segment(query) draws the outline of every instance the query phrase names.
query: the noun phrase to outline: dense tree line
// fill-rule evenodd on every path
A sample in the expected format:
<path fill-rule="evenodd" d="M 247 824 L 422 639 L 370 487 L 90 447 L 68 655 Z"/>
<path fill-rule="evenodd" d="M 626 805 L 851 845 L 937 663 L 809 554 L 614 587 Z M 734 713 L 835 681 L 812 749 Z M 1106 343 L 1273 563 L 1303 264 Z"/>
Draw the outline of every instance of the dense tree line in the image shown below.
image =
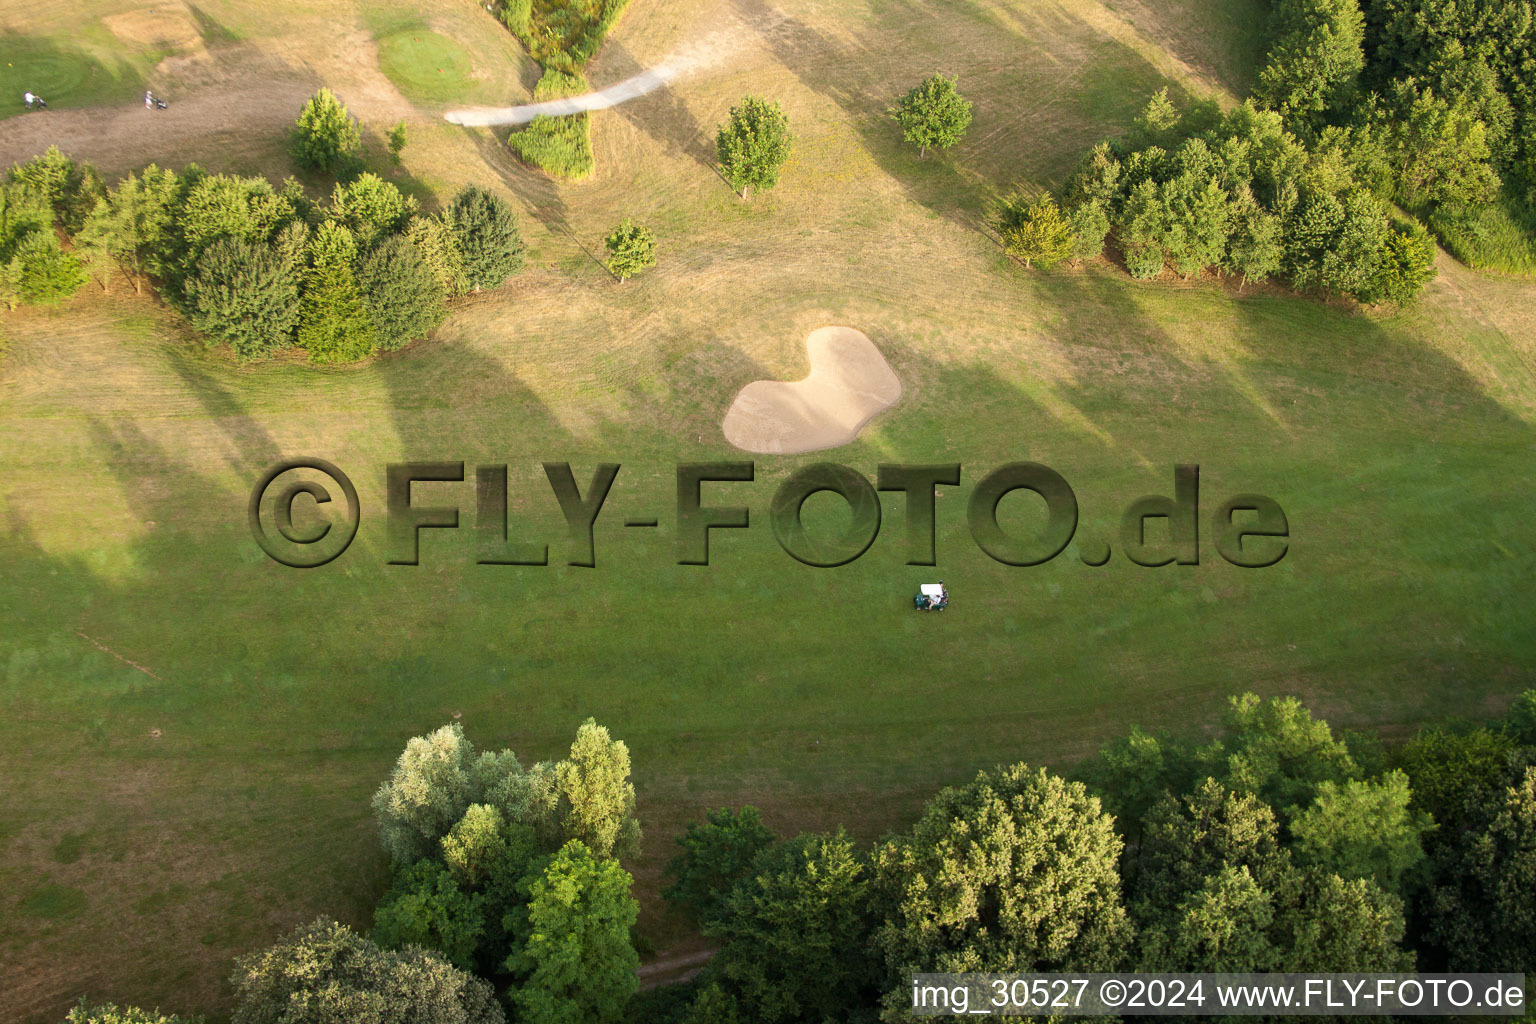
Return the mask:
<path fill-rule="evenodd" d="M 863 850 L 840 832 L 775 840 L 752 809 L 712 812 L 681 837 L 668 896 L 723 945 L 700 979 L 685 992 L 637 1000 L 637 1019 L 689 1023 L 908 1020 L 913 971 L 1301 971 L 1522 970 L 1536 960 L 1536 691 L 1526 691 L 1500 724 L 1430 727 L 1395 751 L 1364 735 L 1339 736 L 1293 699 L 1234 698 L 1219 737 L 1208 741 L 1133 730 L 1081 766 L 1074 782 L 1022 764 L 993 770 L 933 798 L 914 827 Z"/>
<path fill-rule="evenodd" d="M 1274 0 L 1267 55 L 1250 100 L 1225 116 L 1210 102 L 1178 111 L 1163 92 L 1155 96 L 1131 133 L 1096 146 L 1066 187 L 1061 210 L 1024 196 L 1002 202 L 997 225 L 1006 251 L 1029 266 L 1099 254 L 1106 237 L 1134 277 L 1155 277 L 1169 267 L 1184 277 L 1208 270 L 1249 281 L 1277 278 L 1302 291 L 1351 296 L 1362 302 L 1409 302 L 1433 276 L 1434 247 L 1421 219 L 1467 262 L 1524 268 L 1536 265 L 1536 9 L 1529 3 L 1492 4 L 1481 0 L 1362 0 Z"/>
<path fill-rule="evenodd" d="M 1189 971 L 1252 972 L 1520 971 L 1536 963 L 1536 691 L 1526 691 L 1497 722 L 1433 725 L 1391 750 L 1370 734 L 1337 733 L 1294 699 L 1232 698 L 1217 736 L 1199 738 L 1131 729 L 1065 777 L 1022 764 L 996 768 L 936 794 L 909 828 L 866 846 L 839 831 L 778 838 L 754 808 L 712 810 L 677 838 L 665 895 L 720 946 L 696 981 L 637 993 L 632 880 L 617 858 L 634 854 L 639 836 L 627 748 L 590 720 L 580 728 L 567 759 L 524 767 L 511 751 L 477 751 L 456 724 L 411 740 L 372 803 L 395 881 L 377 907 L 371 938 L 323 918 L 237 963 L 235 1024 L 318 1024 L 340 1019 L 381 1024 L 810 1024 L 909 1020 L 912 972 Z M 129 1008 L 79 1006 L 65 1024 L 176 1024 L 177 1018 Z"/>
<path fill-rule="evenodd" d="M 1169 267 L 1184 277 L 1212 269 L 1250 283 L 1276 276 L 1300 290 L 1352 296 L 1363 302 L 1408 301 L 1433 274 L 1433 244 L 1422 227 L 1394 215 L 1389 205 L 1368 185 L 1369 168 L 1361 168 L 1359 150 L 1347 138 L 1328 136 L 1310 147 L 1287 128 L 1284 117 L 1248 102 L 1225 115 L 1209 103 L 1181 112 L 1159 92 L 1126 137 L 1095 147 L 1066 187 L 1066 224 L 1054 237 L 1035 229 L 1032 247 L 1017 256 L 1056 259 L 1099 252 L 1109 231 L 1131 275 L 1140 278 L 1156 277 Z M 1025 225 L 1035 226 L 1043 217 L 1026 210 Z M 1014 226 L 1004 217 L 1005 246 Z"/>
<path fill-rule="evenodd" d="M 382 841 L 395 866 L 395 883 L 377 907 L 373 940 L 386 949 L 422 948 L 435 952 L 457 968 L 509 979 L 508 1001 L 516 1020 L 546 1023 L 616 1020 L 635 988 L 638 959 L 629 936 L 639 909 L 630 892 L 632 880 L 617 859 L 637 852 L 640 837 L 627 748 L 590 719 L 579 729 L 567 759 L 524 767 L 510 750 L 477 752 L 456 723 L 409 742 L 390 779 L 377 791 L 373 803 Z"/>
<path fill-rule="evenodd" d="M 147 282 L 157 288 L 212 345 L 227 342 L 241 359 L 261 358 L 295 345 L 316 362 L 347 362 L 399 347 L 430 332 L 445 316 L 445 301 L 468 291 L 498 286 L 522 267 L 524 249 L 515 214 L 504 200 L 475 186 L 464 187 L 442 214 L 427 214 L 392 184 L 368 172 L 337 183 L 328 199 L 315 202 L 292 177 L 276 186 L 264 178 L 209 173 L 194 164 L 178 172 L 151 165 L 109 187 L 91 167 L 53 149 L 12 169 L 0 190 L 0 297 L 10 305 L 54 303 L 73 294 L 93 275 L 105 290 L 121 279 L 140 292 Z"/>

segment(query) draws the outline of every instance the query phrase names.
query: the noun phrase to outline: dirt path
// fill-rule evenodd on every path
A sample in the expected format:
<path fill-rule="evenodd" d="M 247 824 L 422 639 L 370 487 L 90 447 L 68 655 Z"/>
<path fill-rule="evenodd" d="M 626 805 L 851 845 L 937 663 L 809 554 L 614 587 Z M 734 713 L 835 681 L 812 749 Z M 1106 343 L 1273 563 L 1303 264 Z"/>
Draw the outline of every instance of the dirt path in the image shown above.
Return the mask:
<path fill-rule="evenodd" d="M 685 982 L 696 976 L 714 955 L 715 949 L 707 949 L 662 959 L 641 965 L 635 972 L 642 989 L 650 989 Z"/>
<path fill-rule="evenodd" d="M 647 94 L 677 79 L 720 63 L 747 43 L 750 33 L 762 24 L 775 22 L 775 18 L 759 18 L 752 22 L 731 15 L 727 20 L 730 28 L 708 33 L 683 47 L 652 67 L 612 85 L 582 95 L 510 107 L 473 107 L 453 109 L 443 115 L 451 123 L 468 126 L 489 126 L 527 123 L 537 116 L 545 115 L 554 116 L 606 109 Z"/>
<path fill-rule="evenodd" d="M 289 47 L 235 43 L 190 52 L 164 59 L 152 75 L 149 87 L 170 104 L 163 110 L 146 110 L 141 97 L 121 104 L 28 112 L 0 120 L 0 166 L 31 158 L 53 144 L 74 157 L 91 162 L 112 178 L 152 162 L 179 168 L 194 160 L 212 168 L 287 175 L 286 140 L 302 105 L 323 83 L 334 88 L 364 125 L 426 119 L 377 68 L 376 46 L 369 35 L 357 30 L 336 40 L 337 51 L 347 56 L 327 62 L 324 79 L 314 70 L 312 54 Z"/>

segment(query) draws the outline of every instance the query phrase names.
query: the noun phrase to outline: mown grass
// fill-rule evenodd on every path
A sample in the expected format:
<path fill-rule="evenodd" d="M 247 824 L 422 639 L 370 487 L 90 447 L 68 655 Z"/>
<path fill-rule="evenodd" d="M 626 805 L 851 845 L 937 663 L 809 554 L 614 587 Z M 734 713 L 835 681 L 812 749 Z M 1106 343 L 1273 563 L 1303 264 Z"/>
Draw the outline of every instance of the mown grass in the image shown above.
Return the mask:
<path fill-rule="evenodd" d="M 1152 84 L 1174 60 L 1229 87 L 1232 43 L 1210 34 L 1211 4 L 1144 9 L 1106 27 L 1104 7 L 790 0 L 737 33 L 738 48 L 712 70 L 591 119 L 596 171 L 579 186 L 553 180 L 514 161 L 496 137 L 421 120 L 404 172 L 440 198 L 475 180 L 519 203 L 532 266 L 504 290 L 467 300 L 433 340 L 353 369 L 324 371 L 284 362 L 242 366 L 189 340 L 167 310 L 121 292 L 3 318 L 12 353 L 0 365 L 0 623 L 0 891 L 9 894 L 0 1018 L 55 1022 L 79 993 L 189 1012 L 227 1010 L 229 960 L 322 911 L 362 925 L 387 879 L 366 803 L 406 738 L 449 720 L 530 760 L 558 756 L 578 721 L 593 714 L 631 744 L 647 839 L 637 872 L 645 941 L 664 953 L 698 941 L 656 899 L 672 836 L 704 807 L 755 801 L 780 831 L 848 825 L 863 837 L 901 824 L 934 789 L 1000 760 L 1066 765 L 1130 723 L 1199 725 L 1235 690 L 1300 694 L 1337 725 L 1405 732 L 1424 719 L 1496 709 L 1526 685 L 1536 646 L 1529 623 L 1536 304 L 1527 281 L 1481 279 L 1451 262 L 1417 307 L 1382 319 L 1264 289 L 1134 283 L 1109 266 L 1026 274 L 998 254 L 983 217 L 994 184 L 1059 182 L 1085 143 L 1123 129 L 1142 101 L 1110 94 L 1107 81 Z M 1176 461 L 1201 464 L 1203 510 L 1240 489 L 1273 495 L 1291 518 L 1293 549 L 1273 570 L 1238 570 L 1213 556 L 1207 518 L 1199 567 L 1085 566 L 1074 547 L 1041 568 L 1007 568 L 981 555 L 964 525 L 969 490 L 988 469 L 1020 458 L 1052 465 L 1078 491 L 1081 541 L 1117 537 L 1119 512 L 1138 495 L 1170 491 Z M 847 448 L 796 458 L 758 457 L 756 483 L 706 486 L 706 502 L 750 506 L 751 528 L 713 534 L 709 569 L 674 564 L 675 463 L 750 457 L 724 444 L 719 418 L 743 383 L 804 376 L 804 335 L 829 322 L 861 327 L 880 345 L 905 385 L 904 399 Z M 965 484 L 938 499 L 940 568 L 906 567 L 900 496 L 885 495 L 883 529 L 867 555 L 841 570 L 812 570 L 780 551 L 765 516 L 775 487 L 795 467 L 826 459 L 873 474 L 881 462 L 962 462 Z M 473 484 L 417 486 L 420 501 L 460 505 L 462 529 L 425 532 L 420 567 L 385 564 L 384 466 L 410 458 L 509 463 L 513 535 L 550 543 L 549 567 L 476 565 Z M 251 483 L 280 456 L 327 457 L 352 475 L 362 498 L 362 534 L 341 560 L 313 572 L 283 569 L 259 553 L 243 518 Z M 782 101 L 798 139 L 778 190 L 741 202 L 709 167 L 712 129 L 746 91 Z M 977 116 L 968 140 L 945 156 L 919 160 L 883 112 L 915 80 L 932 71 L 957 74 Z M 593 70 L 616 81 L 722 24 L 707 0 L 683 0 L 622 23 Z M 598 461 L 624 465 L 597 529 L 598 567 L 578 568 L 539 463 L 568 460 L 583 486 Z M 654 226 L 665 248 L 654 272 L 618 287 L 591 255 L 624 215 Z M 19 914 L 22 899 L 44 885 L 79 890 L 87 910 L 51 919 Z M 942 576 L 955 598 L 943 616 L 911 612 L 914 586 Z M 325 72 L 327 54 L 306 36 L 278 42 Z M 1002 508 L 1011 529 L 1029 529 L 1033 510 L 1017 495 Z M 280 23 L 253 0 L 241 0 L 235 24 Z M 278 131 L 240 141 L 282 160 Z M 807 508 L 829 530 L 838 514 L 819 498 Z M 476 55 L 494 46 L 468 31 L 454 38 Z M 625 529 L 627 516 L 657 516 L 658 529 Z"/>
<path fill-rule="evenodd" d="M 461 100 L 472 85 L 473 67 L 468 52 L 453 40 L 424 28 L 408 28 L 388 35 L 379 40 L 380 68 L 408 98 L 418 102 L 438 103 Z"/>
<path fill-rule="evenodd" d="M 90 31 L 82 44 L 80 37 L 24 36 L 0 33 L 0 108 L 7 116 L 24 109 L 22 94 L 29 91 L 43 98 L 53 110 L 86 104 L 125 100 L 142 91 L 148 71 L 162 54 L 150 52 L 133 52 L 100 38 L 100 33 Z"/>

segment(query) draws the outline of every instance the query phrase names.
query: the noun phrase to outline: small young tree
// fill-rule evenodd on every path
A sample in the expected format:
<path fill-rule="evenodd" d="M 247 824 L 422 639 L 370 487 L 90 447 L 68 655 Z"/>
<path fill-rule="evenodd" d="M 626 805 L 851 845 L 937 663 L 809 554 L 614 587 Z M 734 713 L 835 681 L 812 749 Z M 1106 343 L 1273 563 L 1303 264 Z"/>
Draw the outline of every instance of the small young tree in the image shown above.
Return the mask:
<path fill-rule="evenodd" d="M 653 232 L 626 217 L 605 239 L 606 256 L 605 265 L 621 282 L 653 266 L 656 261 L 656 243 Z"/>
<path fill-rule="evenodd" d="M 1279 218 L 1260 207 L 1254 199 L 1248 186 L 1244 185 L 1232 203 L 1231 226 L 1223 269 L 1240 276 L 1240 288 L 1251 282 L 1261 282 L 1279 269 L 1282 252 Z"/>
<path fill-rule="evenodd" d="M 926 155 L 927 148 L 947 149 L 958 143 L 967 131 L 972 119 L 972 105 L 956 91 L 956 78 L 934 75 L 912 89 L 889 114 L 903 129 L 905 141 L 920 146 L 920 158 Z"/>
<path fill-rule="evenodd" d="M 1053 197 L 1048 194 L 1032 201 L 1013 193 L 1002 201 L 999 222 L 999 230 L 1005 252 L 1028 267 L 1038 264 L 1044 269 L 1053 266 L 1072 255 L 1075 241 L 1072 227 L 1060 212 Z"/>
<path fill-rule="evenodd" d="M 443 286 L 423 259 L 416 246 L 405 236 L 389 237 L 364 259 L 358 275 L 358 283 L 368 307 L 379 347 L 384 350 L 393 350 L 432 331 L 441 323 L 445 315 Z"/>
<path fill-rule="evenodd" d="M 329 88 L 322 87 L 303 107 L 296 123 L 292 139 L 292 156 L 302 166 L 334 174 L 344 169 L 360 153 L 361 136 L 357 125 L 346 108 Z"/>
<path fill-rule="evenodd" d="M 1388 232 L 1377 255 L 1374 279 L 1360 297 L 1365 302 L 1389 301 L 1399 306 L 1409 305 L 1435 276 L 1435 248 L 1433 240 L 1423 228 L 1415 226 L 1409 230 L 1394 229 Z"/>
<path fill-rule="evenodd" d="M 252 243 L 237 237 L 218 239 L 203 252 L 184 288 L 187 317 L 211 345 L 227 341 L 240 359 L 263 358 L 290 343 L 299 312 L 298 280 L 293 266 L 265 243 Z"/>
<path fill-rule="evenodd" d="M 786 117 L 777 103 L 747 95 L 731 112 L 727 121 L 717 132 L 717 156 L 722 172 L 730 184 L 745 199 L 750 189 L 755 187 L 760 191 L 773 188 L 788 157 L 793 140 Z"/>
<path fill-rule="evenodd" d="M 634 973 L 639 961 L 630 939 L 630 930 L 638 915 L 638 905 L 631 895 L 632 877 L 614 861 L 596 858 L 581 842 L 573 840 L 565 845 L 530 883 L 526 917 L 514 938 L 515 945 L 505 964 L 520 979 L 511 998 L 521 1020 L 537 1024 L 605 1024 L 621 1020 L 625 1004 L 638 985 Z"/>
<path fill-rule="evenodd" d="M 498 287 L 523 267 L 525 247 L 519 232 L 516 214 L 505 200 L 476 186 L 466 186 L 456 195 L 447 215 L 447 222 L 453 232 L 466 282 L 474 290 Z"/>
<path fill-rule="evenodd" d="M 400 154 L 408 143 L 408 136 L 407 127 L 404 121 L 400 121 L 390 128 L 387 135 L 387 143 L 392 163 L 397 166 L 401 164 Z"/>
<path fill-rule="evenodd" d="M 441 216 L 419 216 L 411 217 L 403 234 L 415 245 L 423 260 L 443 289 L 445 297 L 452 298 L 463 294 L 469 287 L 456 235 L 451 227 Z"/>
<path fill-rule="evenodd" d="M 1071 258 L 1078 260 L 1086 260 L 1095 258 L 1102 254 L 1110 223 L 1102 202 L 1090 199 L 1079 203 L 1067 212 L 1067 219 L 1073 235 Z"/>
<path fill-rule="evenodd" d="M 321 363 L 339 363 L 359 360 L 375 352 L 376 339 L 368 308 L 358 287 L 353 268 L 356 261 L 356 245 L 349 231 L 333 221 L 325 221 L 315 232 L 310 242 L 310 267 L 305 275 L 297 335 L 298 344 L 309 352 L 311 361 Z"/>

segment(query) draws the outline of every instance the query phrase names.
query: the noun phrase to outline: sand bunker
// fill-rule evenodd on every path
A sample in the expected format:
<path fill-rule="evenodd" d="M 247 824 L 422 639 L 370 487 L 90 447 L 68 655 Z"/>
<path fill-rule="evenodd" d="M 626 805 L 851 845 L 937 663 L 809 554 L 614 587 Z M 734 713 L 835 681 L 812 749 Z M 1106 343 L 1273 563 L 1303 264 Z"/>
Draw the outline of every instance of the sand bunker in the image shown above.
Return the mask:
<path fill-rule="evenodd" d="M 903 393 L 900 381 L 870 339 L 860 331 L 845 327 L 824 327 L 811 332 L 806 341 L 810 362 L 809 376 L 797 382 L 753 381 L 737 393 L 723 420 L 722 428 L 728 442 L 747 451 L 768 454 L 795 454 L 840 446 L 851 442 L 874 416 L 893 405 Z"/>

